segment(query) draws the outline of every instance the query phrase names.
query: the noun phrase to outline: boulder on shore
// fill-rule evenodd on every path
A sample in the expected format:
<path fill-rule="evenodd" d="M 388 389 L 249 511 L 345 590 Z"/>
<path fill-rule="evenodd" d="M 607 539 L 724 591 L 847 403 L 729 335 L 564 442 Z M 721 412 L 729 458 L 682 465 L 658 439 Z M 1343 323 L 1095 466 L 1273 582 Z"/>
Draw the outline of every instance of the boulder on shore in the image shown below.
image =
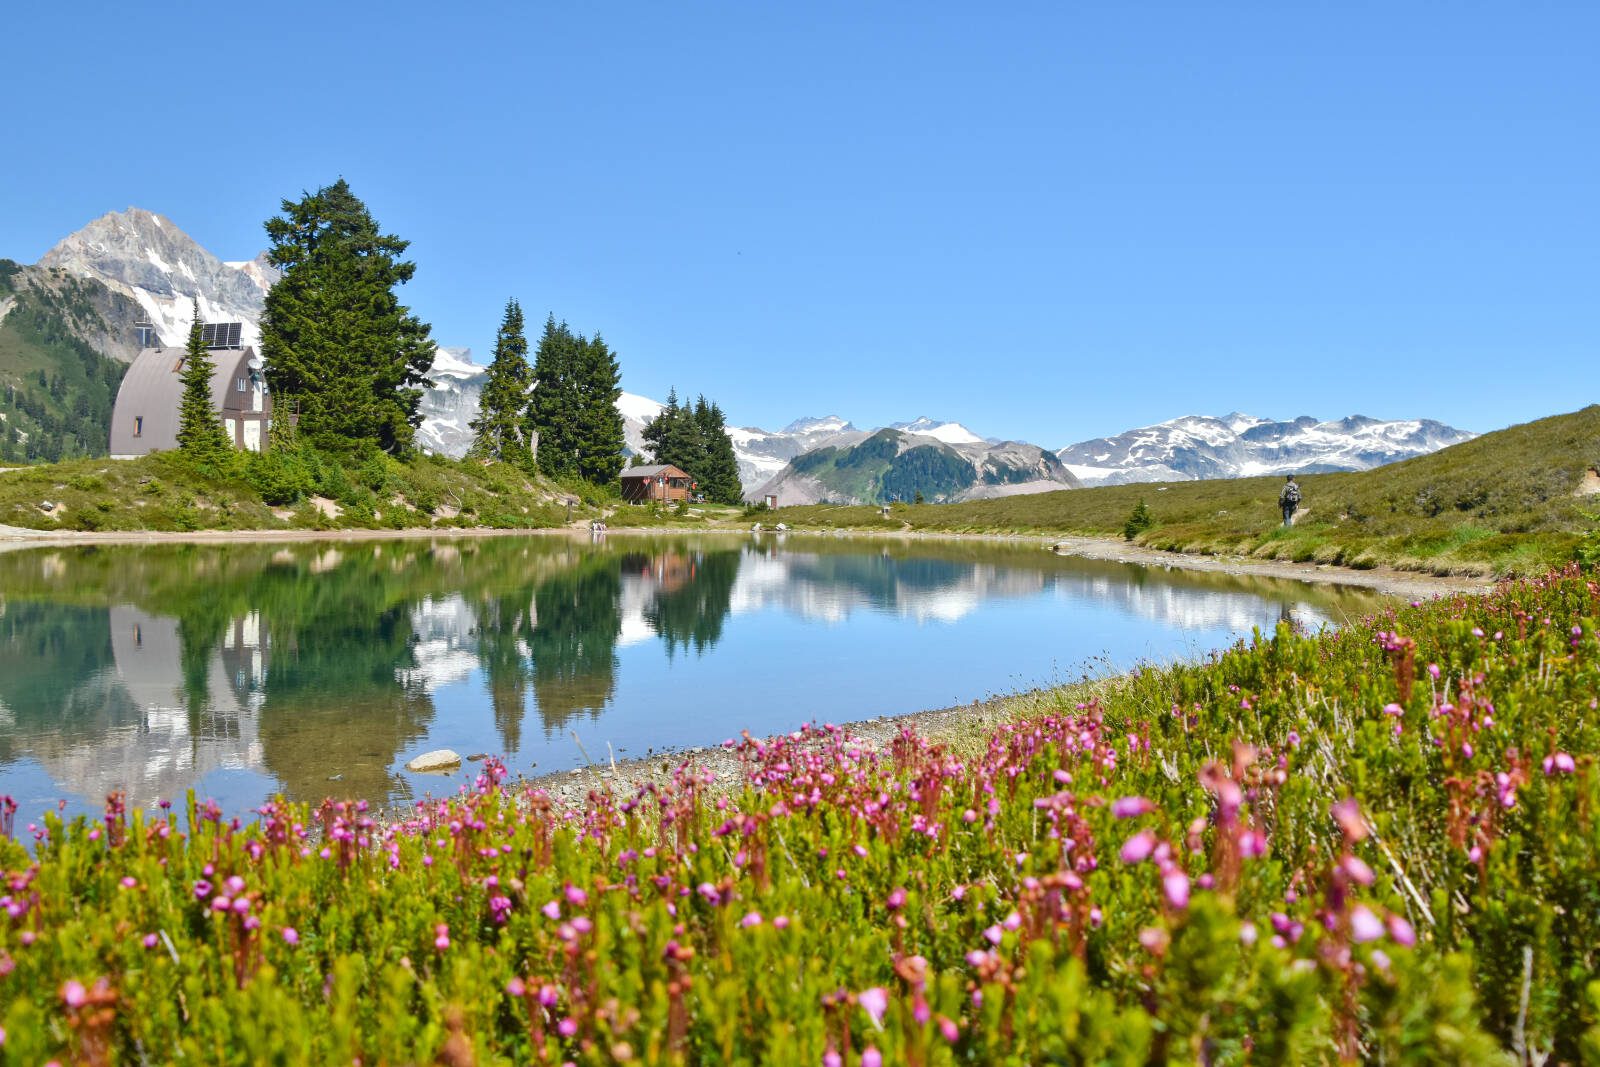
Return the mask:
<path fill-rule="evenodd" d="M 408 761 L 405 768 L 414 772 L 433 772 L 449 770 L 460 765 L 463 757 L 451 749 L 438 749 L 421 754 Z"/>

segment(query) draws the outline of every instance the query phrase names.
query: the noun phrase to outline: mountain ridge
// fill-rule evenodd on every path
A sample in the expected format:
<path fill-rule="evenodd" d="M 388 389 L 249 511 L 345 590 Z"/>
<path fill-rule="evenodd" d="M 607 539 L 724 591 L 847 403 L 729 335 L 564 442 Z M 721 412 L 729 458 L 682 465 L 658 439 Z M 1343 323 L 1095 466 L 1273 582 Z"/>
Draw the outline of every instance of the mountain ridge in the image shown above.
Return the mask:
<path fill-rule="evenodd" d="M 1418 456 L 1471 439 L 1477 435 L 1428 419 L 1379 420 L 1358 414 L 1324 422 L 1306 414 L 1284 422 L 1233 412 L 1221 417 L 1187 415 L 1106 437 L 1084 441 L 1056 450 L 1056 456 L 1086 485 L 1097 485 L 1363 470 Z"/>

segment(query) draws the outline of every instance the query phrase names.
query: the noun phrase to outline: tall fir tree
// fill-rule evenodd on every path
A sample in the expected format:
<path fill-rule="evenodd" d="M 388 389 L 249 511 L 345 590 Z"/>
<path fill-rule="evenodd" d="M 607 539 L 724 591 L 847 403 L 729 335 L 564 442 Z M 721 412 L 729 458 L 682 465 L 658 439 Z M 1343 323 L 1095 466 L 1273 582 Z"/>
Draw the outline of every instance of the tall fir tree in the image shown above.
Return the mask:
<path fill-rule="evenodd" d="M 550 313 L 536 351 L 533 369 L 533 390 L 528 409 L 527 428 L 538 435 L 538 470 L 552 477 L 568 477 L 576 474 L 575 443 L 578 436 L 578 395 L 574 372 L 576 340 L 564 321 L 558 325 Z"/>
<path fill-rule="evenodd" d="M 177 440 L 179 449 L 183 454 L 199 460 L 216 460 L 227 456 L 232 446 L 215 406 L 211 388 L 214 367 L 203 339 L 203 324 L 197 300 L 193 304 L 193 320 L 188 339 L 181 377 L 183 389 L 180 402 Z"/>
<path fill-rule="evenodd" d="M 735 506 L 742 501 L 742 487 L 736 454 L 726 427 L 725 416 L 719 405 L 713 402 L 708 405 L 697 403 L 695 414 L 702 438 L 704 453 L 704 467 L 698 481 L 708 501 Z"/>
<path fill-rule="evenodd" d="M 526 420 L 533 371 L 527 360 L 528 345 L 524 332 L 523 313 L 517 301 L 511 298 L 507 303 L 481 397 L 479 415 L 469 424 L 475 436 L 469 454 L 480 458 L 501 460 L 527 467 L 533 462 Z"/>
<path fill-rule="evenodd" d="M 577 420 L 578 438 L 575 444 L 575 463 L 578 474 L 595 485 L 608 485 L 617 479 L 623 465 L 623 451 L 626 446 L 623 419 L 615 404 L 621 394 L 619 365 L 615 355 L 597 332 L 591 339 L 578 339 L 575 374 L 580 412 Z"/>
<path fill-rule="evenodd" d="M 268 260 L 284 274 L 267 294 L 262 322 L 262 339 L 267 381 L 284 416 L 297 409 L 300 432 L 316 444 L 339 450 L 369 442 L 390 453 L 408 452 L 421 419 L 419 403 L 436 352 L 429 328 L 400 303 L 394 289 L 412 279 L 416 264 L 400 259 L 410 242 L 383 233 L 365 205 L 342 179 L 298 201 L 283 200 L 282 215 L 267 220 Z"/>

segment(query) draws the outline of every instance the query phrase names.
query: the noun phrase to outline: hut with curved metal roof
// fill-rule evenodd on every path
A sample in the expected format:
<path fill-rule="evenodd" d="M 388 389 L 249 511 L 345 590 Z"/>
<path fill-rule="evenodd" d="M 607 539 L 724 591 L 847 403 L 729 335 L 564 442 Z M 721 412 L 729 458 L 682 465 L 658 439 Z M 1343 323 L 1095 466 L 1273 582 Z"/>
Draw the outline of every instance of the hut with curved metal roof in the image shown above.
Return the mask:
<path fill-rule="evenodd" d="M 183 388 L 181 376 L 187 352 L 184 348 L 160 347 L 143 349 L 129 367 L 121 383 L 111 420 L 109 450 L 111 458 L 130 459 L 156 451 L 176 448 L 180 405 Z M 215 409 L 234 447 L 259 452 L 265 447 L 271 423 L 271 399 L 262 376 L 260 362 L 252 348 L 222 348 L 207 353 L 213 361 L 211 392 Z"/>

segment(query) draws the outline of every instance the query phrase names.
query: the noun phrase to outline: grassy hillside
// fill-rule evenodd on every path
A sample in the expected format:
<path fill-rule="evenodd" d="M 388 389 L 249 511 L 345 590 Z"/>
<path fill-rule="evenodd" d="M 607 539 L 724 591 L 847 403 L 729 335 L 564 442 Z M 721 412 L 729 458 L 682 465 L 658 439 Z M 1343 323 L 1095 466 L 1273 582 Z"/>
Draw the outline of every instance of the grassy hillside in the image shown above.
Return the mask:
<path fill-rule="evenodd" d="M 1581 541 L 1600 524 L 1585 514 L 1600 510 L 1600 497 L 1577 497 L 1587 470 L 1600 465 L 1600 405 L 1578 411 L 1498 431 L 1433 454 L 1365 472 L 1309 475 L 1302 479 L 1304 508 L 1295 527 L 1284 530 L 1275 503 L 1282 479 L 1262 478 L 1101 487 L 950 505 L 896 508 L 887 520 L 871 508 L 808 507 L 783 509 L 781 518 L 791 526 L 839 526 L 957 532 L 1001 532 L 1118 535 L 1139 500 L 1147 502 L 1157 524 L 1136 539 L 1152 547 L 1205 554 L 1236 554 L 1367 567 L 1384 564 L 1443 573 L 1528 574 L 1572 558 Z"/>
<path fill-rule="evenodd" d="M 90 282 L 51 275 L 48 284 L 35 284 L 32 270 L 7 260 L 0 260 L 0 305 L 8 308 L 0 322 L 0 463 L 47 461 L 106 454 L 110 415 L 125 367 L 82 340 L 83 335 L 105 333 L 109 329 L 96 309 Z"/>

